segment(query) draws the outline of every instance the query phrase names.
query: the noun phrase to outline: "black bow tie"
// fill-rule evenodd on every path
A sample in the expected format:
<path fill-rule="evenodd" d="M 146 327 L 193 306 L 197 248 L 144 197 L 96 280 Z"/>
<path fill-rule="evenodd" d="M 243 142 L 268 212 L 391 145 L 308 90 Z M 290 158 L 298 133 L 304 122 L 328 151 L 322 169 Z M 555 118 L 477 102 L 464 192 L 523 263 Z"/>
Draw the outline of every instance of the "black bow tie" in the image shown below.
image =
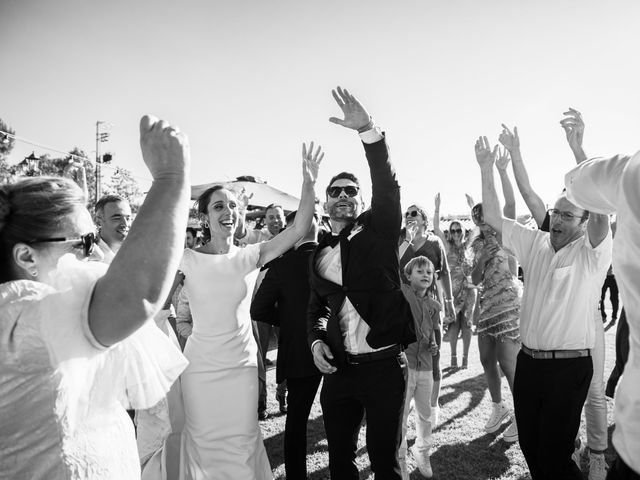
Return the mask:
<path fill-rule="evenodd" d="M 332 234 L 328 234 L 327 237 L 326 245 L 332 248 L 336 248 L 334 247 L 339 244 L 340 240 L 340 236 L 338 235 Z"/>

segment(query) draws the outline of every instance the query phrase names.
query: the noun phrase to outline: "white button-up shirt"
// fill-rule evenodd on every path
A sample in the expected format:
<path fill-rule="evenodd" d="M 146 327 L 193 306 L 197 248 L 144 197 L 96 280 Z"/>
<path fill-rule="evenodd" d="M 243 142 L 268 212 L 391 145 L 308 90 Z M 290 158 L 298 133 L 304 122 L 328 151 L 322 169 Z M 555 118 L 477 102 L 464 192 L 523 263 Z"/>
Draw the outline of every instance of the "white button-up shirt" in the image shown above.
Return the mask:
<path fill-rule="evenodd" d="M 523 344 L 531 349 L 548 350 L 563 350 L 592 349 L 595 344 L 595 326 L 593 320 L 593 310 L 600 297 L 601 288 L 611 261 L 612 240 L 610 231 L 602 242 L 595 248 L 591 246 L 587 233 L 556 252 L 551 244 L 549 233 L 525 227 L 506 218 L 503 222 L 502 235 L 504 246 L 514 252 L 524 271 L 524 289 L 521 307 L 520 332 Z"/>
<path fill-rule="evenodd" d="M 613 434 L 613 443 L 619 455 L 630 468 L 640 475 L 640 151 L 631 157 L 619 156 L 611 158 L 596 158 L 580 164 L 566 175 L 565 180 L 569 200 L 581 207 L 600 214 L 617 213 L 617 226 L 613 258 L 613 265 L 617 281 L 622 297 L 629 326 L 629 340 L 630 350 L 623 376 L 615 396 L 615 421 L 616 427 Z"/>

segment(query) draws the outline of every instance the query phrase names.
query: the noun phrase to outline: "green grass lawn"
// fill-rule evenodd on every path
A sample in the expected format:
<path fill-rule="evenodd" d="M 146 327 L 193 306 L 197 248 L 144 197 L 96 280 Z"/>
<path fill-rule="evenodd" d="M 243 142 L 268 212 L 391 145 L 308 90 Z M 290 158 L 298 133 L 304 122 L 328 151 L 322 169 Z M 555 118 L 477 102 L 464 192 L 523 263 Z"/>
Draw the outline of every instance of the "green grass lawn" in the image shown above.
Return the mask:
<path fill-rule="evenodd" d="M 433 434 L 433 445 L 431 456 L 434 478 L 451 480 L 462 479 L 498 479 L 503 480 L 530 479 L 527 466 L 518 444 L 507 444 L 500 439 L 508 423 L 495 433 L 489 435 L 482 429 L 490 413 L 490 398 L 479 359 L 476 336 L 472 339 L 468 370 L 444 371 L 440 401 L 441 405 L 440 422 Z M 275 395 L 275 367 L 267 372 L 270 419 L 261 422 L 262 432 L 275 478 L 284 480 L 283 445 L 285 416 L 279 413 Z M 313 407 L 308 425 L 308 448 L 307 465 L 309 478 L 314 480 L 329 479 L 327 445 L 318 395 Z M 365 426 L 360 432 L 357 460 L 362 479 L 373 479 L 365 444 Z M 605 382 L 614 364 L 615 358 L 615 326 L 606 332 Z M 410 453 L 406 458 L 411 479 L 422 479 Z M 449 366 L 450 350 L 448 343 L 442 346 L 442 367 Z M 414 444 L 415 430 L 412 413 L 409 418 L 408 440 L 410 446 Z M 506 380 L 503 378 L 503 399 L 512 408 L 512 399 Z M 609 436 L 612 432 L 613 416 L 613 402 L 608 398 L 608 412 Z M 586 428 L 583 415 L 580 431 L 582 439 L 586 442 Z M 614 453 L 611 445 L 605 455 L 609 464 L 613 459 Z M 586 480 L 587 458 L 583 457 L 582 467 Z M 268 357 L 275 360 L 276 351 L 270 351 Z M 461 353 L 461 339 L 457 350 Z"/>

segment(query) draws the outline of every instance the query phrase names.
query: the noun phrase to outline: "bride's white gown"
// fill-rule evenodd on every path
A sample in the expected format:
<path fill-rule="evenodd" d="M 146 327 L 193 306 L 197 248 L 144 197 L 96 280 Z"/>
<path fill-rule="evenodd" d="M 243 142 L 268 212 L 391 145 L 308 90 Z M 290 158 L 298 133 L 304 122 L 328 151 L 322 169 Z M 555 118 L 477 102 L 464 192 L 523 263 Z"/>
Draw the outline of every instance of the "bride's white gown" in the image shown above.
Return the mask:
<path fill-rule="evenodd" d="M 181 474 L 183 480 L 227 479 L 232 480 L 261 480 L 273 478 L 261 435 L 257 417 L 258 386 L 257 367 L 257 347 L 253 337 L 249 310 L 252 291 L 258 273 L 259 243 L 242 248 L 232 247 L 228 254 L 212 255 L 186 250 L 181 264 L 193 320 L 193 331 L 187 342 L 184 353 L 190 362 L 182 377 L 182 386 L 186 421 L 182 439 Z"/>

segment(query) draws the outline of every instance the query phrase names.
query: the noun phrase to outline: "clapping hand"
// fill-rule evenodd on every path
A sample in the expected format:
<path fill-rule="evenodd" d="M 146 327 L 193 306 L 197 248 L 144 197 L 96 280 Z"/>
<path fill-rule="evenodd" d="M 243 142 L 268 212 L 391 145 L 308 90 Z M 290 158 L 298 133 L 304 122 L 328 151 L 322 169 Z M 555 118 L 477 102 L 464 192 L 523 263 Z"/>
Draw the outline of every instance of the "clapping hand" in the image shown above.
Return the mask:
<path fill-rule="evenodd" d="M 189 142 L 187 136 L 176 127 L 171 126 L 168 122 L 159 119 L 153 116 L 145 115 L 140 122 L 140 143 L 144 160 L 154 180 L 166 179 L 183 178 L 187 175 L 190 162 Z"/>
<path fill-rule="evenodd" d="M 520 148 L 520 143 L 519 139 L 518 130 L 515 126 L 512 134 L 511 130 L 504 124 L 501 124 L 503 129 L 499 136 L 499 141 L 505 148 L 511 152 Z"/>
<path fill-rule="evenodd" d="M 332 94 L 338 105 L 341 109 L 344 115 L 344 119 L 340 119 L 336 117 L 329 118 L 330 122 L 355 130 L 360 130 L 367 126 L 371 121 L 371 116 L 357 99 L 345 89 L 338 86 L 336 90 L 332 90 Z"/>
<path fill-rule="evenodd" d="M 509 151 L 505 148 L 499 148 L 497 154 L 496 165 L 497 169 L 505 172 L 507 168 L 510 161 L 510 156 Z"/>
<path fill-rule="evenodd" d="M 478 138 L 475 145 L 475 152 L 477 161 L 481 168 L 487 166 L 492 167 L 494 163 L 497 156 L 498 146 L 497 144 L 492 152 L 489 142 L 486 136 Z"/>
<path fill-rule="evenodd" d="M 319 166 L 324 156 L 321 146 L 319 144 L 314 154 L 314 143 L 310 142 L 308 149 L 305 143 L 302 144 L 302 156 L 303 160 L 302 164 L 303 172 L 303 178 L 304 182 L 309 182 L 314 185 L 318 176 Z"/>
<path fill-rule="evenodd" d="M 565 132 L 568 143 L 573 150 L 581 148 L 582 144 L 585 125 L 580 112 L 572 108 L 568 108 L 570 109 L 562 114 L 566 116 L 560 122 L 561 125 Z"/>
<path fill-rule="evenodd" d="M 241 213 L 245 213 L 251 199 L 252 197 L 253 199 L 254 194 L 252 193 L 248 196 L 246 189 L 243 187 L 239 194 L 237 195 L 238 205 L 238 209 Z"/>

